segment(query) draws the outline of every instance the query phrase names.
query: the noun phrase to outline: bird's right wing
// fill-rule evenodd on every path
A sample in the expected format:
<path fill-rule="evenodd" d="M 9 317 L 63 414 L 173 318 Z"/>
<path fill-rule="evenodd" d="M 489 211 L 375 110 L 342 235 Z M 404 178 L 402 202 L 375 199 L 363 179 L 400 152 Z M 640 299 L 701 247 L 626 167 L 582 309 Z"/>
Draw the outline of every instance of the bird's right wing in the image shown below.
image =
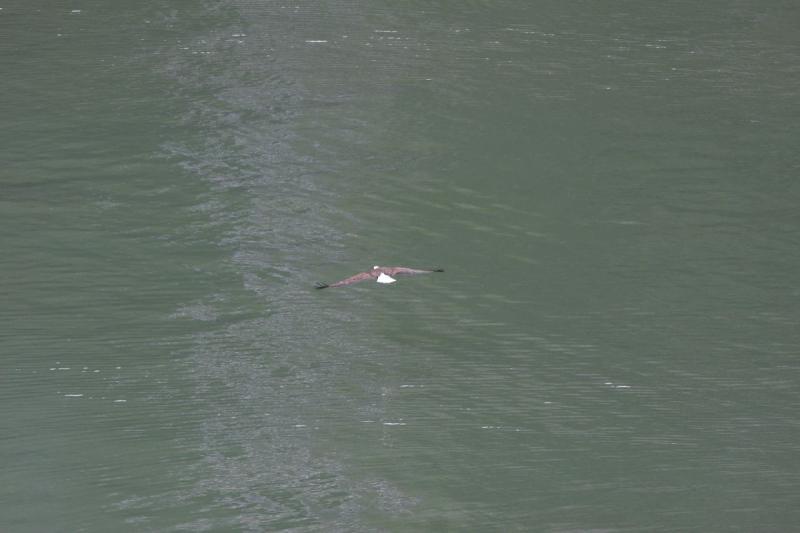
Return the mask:
<path fill-rule="evenodd" d="M 315 287 L 319 289 L 338 287 L 354 284 L 363 281 L 373 279 L 372 273 L 368 272 L 363 272 L 331 284 L 319 284 Z"/>

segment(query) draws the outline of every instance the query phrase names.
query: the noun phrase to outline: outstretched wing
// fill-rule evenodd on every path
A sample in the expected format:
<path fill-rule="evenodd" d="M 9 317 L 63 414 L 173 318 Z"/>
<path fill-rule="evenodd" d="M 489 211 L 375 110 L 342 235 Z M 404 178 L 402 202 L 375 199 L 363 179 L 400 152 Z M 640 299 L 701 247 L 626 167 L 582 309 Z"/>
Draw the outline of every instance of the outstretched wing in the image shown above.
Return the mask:
<path fill-rule="evenodd" d="M 347 278 L 343 280 L 330 284 L 324 284 L 324 283 L 316 285 L 316 289 L 322 289 L 330 287 L 337 287 L 349 285 L 370 279 L 374 279 L 374 276 L 369 272 L 363 272 Z"/>
<path fill-rule="evenodd" d="M 384 272 L 391 276 L 415 275 L 422 274 L 437 272 L 444 272 L 444 269 L 416 269 L 404 267 L 389 267 L 384 269 Z"/>

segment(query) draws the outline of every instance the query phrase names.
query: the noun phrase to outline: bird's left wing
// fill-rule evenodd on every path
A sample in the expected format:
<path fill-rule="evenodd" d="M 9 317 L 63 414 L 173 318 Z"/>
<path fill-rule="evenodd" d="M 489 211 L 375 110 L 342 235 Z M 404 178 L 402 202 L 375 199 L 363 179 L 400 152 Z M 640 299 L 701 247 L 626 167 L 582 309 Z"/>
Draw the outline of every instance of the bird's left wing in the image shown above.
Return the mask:
<path fill-rule="evenodd" d="M 444 272 L 444 269 L 416 269 L 404 267 L 392 267 L 384 269 L 384 270 L 388 275 L 393 276 L 414 275 L 430 273 L 435 272 Z"/>

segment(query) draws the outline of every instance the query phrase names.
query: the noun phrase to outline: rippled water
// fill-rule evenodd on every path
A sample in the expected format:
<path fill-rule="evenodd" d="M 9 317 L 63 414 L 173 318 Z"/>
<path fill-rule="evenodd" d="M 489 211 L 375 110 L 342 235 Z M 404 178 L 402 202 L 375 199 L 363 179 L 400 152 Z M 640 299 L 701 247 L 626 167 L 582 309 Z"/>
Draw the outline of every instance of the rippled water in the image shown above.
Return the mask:
<path fill-rule="evenodd" d="M 446 2 L 364 3 L 147 2 L 123 7 L 92 1 L 69 6 L 33 1 L 5 3 L 0 10 L 1 117 L 0 218 L 2 226 L 0 362 L 2 374 L 0 529 L 11 531 L 732 531 L 789 531 L 798 523 L 799 332 L 797 141 L 797 9 L 787 4 L 731 3 Z M 446 268 L 443 274 L 317 292 L 313 283 L 340 279 L 375 264 Z"/>

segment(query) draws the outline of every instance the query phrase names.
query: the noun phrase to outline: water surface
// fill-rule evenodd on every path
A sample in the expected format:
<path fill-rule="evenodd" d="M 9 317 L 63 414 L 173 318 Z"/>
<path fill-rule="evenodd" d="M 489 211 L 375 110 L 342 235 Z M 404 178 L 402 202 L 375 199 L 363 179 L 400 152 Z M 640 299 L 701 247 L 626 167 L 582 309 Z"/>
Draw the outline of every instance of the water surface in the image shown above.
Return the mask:
<path fill-rule="evenodd" d="M 338 3 L 150 2 L 122 8 L 91 0 L 74 6 L 42 1 L 5 3 L 0 11 L 2 112 L 0 183 L 2 318 L 3 471 L 0 526 L 7 531 L 788 531 L 800 520 L 798 353 L 798 161 L 796 7 L 744 1 L 732 3 L 536 2 Z M 445 274 L 317 292 L 314 281 L 334 281 L 377 263 L 446 268 Z"/>

